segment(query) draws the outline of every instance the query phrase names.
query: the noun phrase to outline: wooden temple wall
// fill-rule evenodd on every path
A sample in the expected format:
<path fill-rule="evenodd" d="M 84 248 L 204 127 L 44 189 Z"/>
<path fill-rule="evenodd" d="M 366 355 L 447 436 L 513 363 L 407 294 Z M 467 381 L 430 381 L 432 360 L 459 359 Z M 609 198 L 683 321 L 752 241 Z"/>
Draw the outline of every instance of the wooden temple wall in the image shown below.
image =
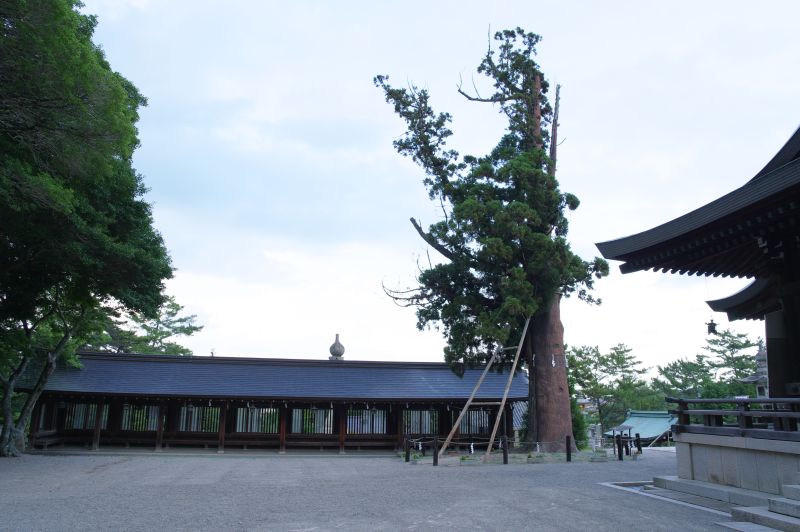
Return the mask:
<path fill-rule="evenodd" d="M 367 447 L 402 448 L 405 438 L 426 439 L 447 437 L 462 406 L 449 403 L 316 402 L 199 399 L 189 400 L 170 398 L 79 397 L 43 395 L 35 406 L 30 427 L 30 445 L 35 448 L 67 443 L 83 445 L 95 450 L 106 445 L 151 446 L 156 450 L 173 446 L 201 446 L 224 451 L 226 446 L 276 448 L 283 452 L 288 448 L 309 447 L 345 449 Z M 472 410 L 463 418 L 456 436 L 457 441 L 478 443 L 487 439 L 495 419 L 496 408 Z M 504 418 L 506 436 L 513 437 L 511 407 L 509 403 Z M 502 423 L 498 438 L 504 432 Z"/>

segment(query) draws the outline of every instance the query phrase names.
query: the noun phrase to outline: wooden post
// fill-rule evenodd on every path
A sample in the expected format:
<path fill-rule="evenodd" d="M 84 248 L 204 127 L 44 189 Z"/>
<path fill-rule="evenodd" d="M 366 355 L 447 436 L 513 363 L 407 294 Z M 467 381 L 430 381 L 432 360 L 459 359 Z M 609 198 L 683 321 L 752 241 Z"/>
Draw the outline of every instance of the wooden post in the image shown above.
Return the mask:
<path fill-rule="evenodd" d="M 41 423 L 42 408 L 44 403 L 44 399 L 41 396 L 37 402 L 36 402 L 31 419 L 30 425 L 29 436 L 29 440 L 33 446 Z"/>
<path fill-rule="evenodd" d="M 642 449 L 640 433 L 635 433 L 635 443 L 637 450 L 638 454 L 642 454 Z"/>
<path fill-rule="evenodd" d="M 738 423 L 739 427 L 743 429 L 752 428 L 752 419 L 747 413 L 750 409 L 750 405 L 744 402 L 740 402 L 738 406 L 738 412 L 739 410 L 738 419 Z"/>
<path fill-rule="evenodd" d="M 403 445 L 405 444 L 404 421 L 404 415 L 405 411 L 399 404 L 395 407 L 397 419 L 397 429 L 398 447 L 404 449 Z"/>
<path fill-rule="evenodd" d="M 508 441 L 511 441 L 513 444 L 514 439 L 513 414 L 513 407 L 511 404 L 507 404 L 505 408 L 505 414 L 504 412 L 505 420 L 505 433 Z"/>
<path fill-rule="evenodd" d="M 228 400 L 220 403 L 219 423 L 218 432 L 219 436 L 217 453 L 223 454 L 224 452 L 227 415 Z"/>
<path fill-rule="evenodd" d="M 434 435 L 433 442 L 433 466 L 438 466 L 438 435 Z"/>
<path fill-rule="evenodd" d="M 287 422 L 287 410 L 288 410 L 286 406 L 280 406 L 279 409 L 279 454 L 285 454 L 286 450 Z"/>
<path fill-rule="evenodd" d="M 57 433 L 63 433 L 66 421 L 66 400 L 61 396 L 56 403 L 56 409 L 55 428 Z"/>
<path fill-rule="evenodd" d="M 336 409 L 339 413 L 338 434 L 339 454 L 345 454 L 345 443 L 347 431 L 347 409 L 346 405 L 337 405 Z"/>
<path fill-rule="evenodd" d="M 404 438 L 404 448 L 405 462 L 409 462 L 410 460 L 410 443 L 408 439 L 409 438 Z"/>
<path fill-rule="evenodd" d="M 686 426 L 690 425 L 690 417 L 687 412 L 688 408 L 688 403 L 682 399 L 677 402 L 678 403 L 677 416 L 678 425 Z"/>
<path fill-rule="evenodd" d="M 104 398 L 101 398 L 96 405 L 95 416 L 95 420 L 92 444 L 91 449 L 96 452 L 99 448 L 100 435 L 102 426 L 102 415 L 104 407 L 105 402 Z"/>
<path fill-rule="evenodd" d="M 158 409 L 158 422 L 157 426 L 155 448 L 155 452 L 162 452 L 164 430 L 166 407 L 164 401 L 160 401 Z"/>
<path fill-rule="evenodd" d="M 566 460 L 567 462 L 571 462 L 572 456 L 572 448 L 571 446 L 572 444 L 570 435 L 566 435 Z"/>
<path fill-rule="evenodd" d="M 622 435 L 618 433 L 615 437 L 616 443 L 617 448 L 618 460 L 621 461 L 623 460 L 623 456 Z"/>
<path fill-rule="evenodd" d="M 121 427 L 122 417 L 122 404 L 119 398 L 115 397 L 109 401 L 109 411 L 107 423 L 107 429 L 109 436 L 109 440 L 113 442 L 118 436 Z"/>
<path fill-rule="evenodd" d="M 507 465 L 509 462 L 508 443 L 508 439 L 506 435 L 504 434 L 501 438 L 502 449 L 503 453 L 503 464 Z"/>

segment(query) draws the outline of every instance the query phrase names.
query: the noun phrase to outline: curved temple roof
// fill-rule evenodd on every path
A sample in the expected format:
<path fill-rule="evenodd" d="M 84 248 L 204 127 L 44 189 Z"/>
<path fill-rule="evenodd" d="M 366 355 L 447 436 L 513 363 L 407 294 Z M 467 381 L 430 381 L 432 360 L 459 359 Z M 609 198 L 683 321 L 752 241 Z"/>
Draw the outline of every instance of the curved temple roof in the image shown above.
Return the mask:
<path fill-rule="evenodd" d="M 800 213 L 800 127 L 765 167 L 754 177 L 741 187 L 702 207 L 659 226 L 627 237 L 596 244 L 604 258 L 626 262 L 620 268 L 623 273 L 649 269 L 704 275 L 744 277 L 760 277 L 769 274 L 769 257 L 762 249 L 771 235 L 792 228 L 796 232 Z"/>
<path fill-rule="evenodd" d="M 715 300 L 706 301 L 710 308 L 717 312 L 726 312 L 730 321 L 741 319 L 762 319 L 766 313 L 772 312 L 780 309 L 781 305 L 776 294 L 776 289 L 774 281 L 770 279 L 758 279 L 753 282 L 738 292 L 727 297 Z"/>
<path fill-rule="evenodd" d="M 59 366 L 46 384 L 45 391 L 83 394 L 164 397 L 299 400 L 383 400 L 388 401 L 467 400 L 483 369 L 466 369 L 461 379 L 445 363 L 344 361 L 217 357 L 193 357 L 150 355 L 80 354 L 82 368 Z M 485 399 L 501 399 L 509 374 L 489 372 L 476 398 Z M 528 381 L 524 373 L 518 373 L 513 380 L 508 400 L 525 400 L 528 393 Z"/>

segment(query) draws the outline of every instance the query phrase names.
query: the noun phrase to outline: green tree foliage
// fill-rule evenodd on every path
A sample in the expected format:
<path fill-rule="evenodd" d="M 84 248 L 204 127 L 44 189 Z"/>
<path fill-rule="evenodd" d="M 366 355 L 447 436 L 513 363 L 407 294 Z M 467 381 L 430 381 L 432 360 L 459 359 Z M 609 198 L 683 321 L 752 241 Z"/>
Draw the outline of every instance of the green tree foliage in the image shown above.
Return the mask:
<path fill-rule="evenodd" d="M 741 379 L 756 373 L 754 350 L 759 344 L 749 339 L 745 334 L 725 330 L 715 335 L 710 336 L 704 349 L 705 353 L 696 355 L 694 360 L 680 359 L 658 368 L 658 377 L 653 380 L 653 386 L 665 395 L 683 397 L 720 398 L 742 395 L 754 395 L 754 385 L 740 382 Z"/>
<path fill-rule="evenodd" d="M 150 317 L 134 311 L 123 311 L 122 314 L 109 312 L 102 330 L 98 336 L 83 347 L 87 349 L 112 352 L 121 354 L 130 353 L 181 355 L 192 356 L 192 351 L 173 340 L 177 337 L 189 336 L 202 330 L 203 326 L 195 325 L 196 315 L 180 315 L 184 308 L 173 297 L 167 296 L 155 317 Z"/>
<path fill-rule="evenodd" d="M 526 319 L 547 306 L 556 292 L 594 302 L 590 293 L 594 280 L 608 273 L 607 263 L 599 257 L 587 262 L 572 252 L 566 239 L 568 224 L 564 211 L 577 209 L 579 202 L 575 195 L 560 192 L 552 158 L 548 156 L 549 136 L 547 130 L 553 112 L 546 96 L 550 88 L 534 58 L 540 36 L 517 29 L 495 33 L 498 50 L 489 49 L 476 71 L 489 79 L 491 94 L 485 98 L 458 91 L 470 101 L 491 103 L 508 118 L 507 129 L 492 152 L 482 156 L 462 155 L 447 146 L 451 114 L 433 111 L 428 91 L 414 86 L 399 88 L 389 85 L 388 76 L 377 76 L 374 81 L 408 129 L 393 145 L 400 154 L 411 158 L 425 170 L 424 183 L 431 199 L 436 199 L 442 207 L 442 219 L 425 228 L 413 217 L 410 222 L 424 241 L 442 255 L 443 261 L 420 271 L 417 287 L 404 291 L 387 291 L 398 303 L 417 307 L 418 328 L 440 324 L 446 338 L 445 359 L 453 365 L 461 361 L 472 364 L 486 361 L 486 353 L 519 339 Z"/>
<path fill-rule="evenodd" d="M 580 449 L 586 448 L 588 436 L 586 416 L 582 412 L 579 405 L 577 393 L 575 387 L 576 384 L 573 378 L 568 374 L 568 384 L 570 400 L 570 409 L 572 421 L 572 434 L 574 435 L 576 447 Z"/>
<path fill-rule="evenodd" d="M 597 346 L 585 346 L 568 349 L 569 378 L 574 384 L 576 391 L 591 402 L 597 414 L 595 420 L 601 424 L 603 431 L 623 421 L 629 409 L 646 410 L 655 409 L 662 410 L 666 408 L 663 396 L 649 386 L 642 377 L 647 370 L 635 356 L 630 348 L 623 344 L 618 344 L 604 354 Z"/>
<path fill-rule="evenodd" d="M 35 1 L 9 0 L 0 5 L 0 207 L 0 350 L 0 381 L 3 387 L 3 425 L 0 454 L 15 454 L 33 405 L 59 358 L 69 356 L 85 337 L 103 325 L 102 305 L 113 303 L 152 317 L 162 302 L 163 281 L 173 272 L 161 237 L 153 228 L 150 206 L 142 199 L 146 187 L 130 163 L 137 141 L 138 108 L 147 102 L 130 82 L 111 69 L 100 48 L 90 41 L 96 20 L 77 11 L 78 2 L 67 0 Z M 26 371 L 39 375 L 16 420 L 11 405 L 17 383 Z"/>

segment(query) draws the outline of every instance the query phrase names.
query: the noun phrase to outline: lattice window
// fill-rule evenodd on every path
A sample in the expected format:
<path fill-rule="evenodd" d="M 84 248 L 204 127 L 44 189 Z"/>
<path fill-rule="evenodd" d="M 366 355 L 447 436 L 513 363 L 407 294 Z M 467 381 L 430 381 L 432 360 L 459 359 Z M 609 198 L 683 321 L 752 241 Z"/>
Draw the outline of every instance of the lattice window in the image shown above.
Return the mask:
<path fill-rule="evenodd" d="M 95 425 L 95 419 L 97 408 L 97 404 L 77 403 L 67 403 L 66 408 L 65 429 L 70 430 L 84 430 L 88 429 L 93 430 Z M 107 429 L 108 413 L 108 405 L 104 405 L 101 414 L 101 429 Z M 40 429 L 42 426 L 45 412 L 43 408 L 40 420 Z"/>
<path fill-rule="evenodd" d="M 347 434 L 387 434 L 387 411 L 375 409 L 370 410 L 366 409 L 356 409 L 350 408 L 347 413 Z"/>
<path fill-rule="evenodd" d="M 159 407 L 156 405 L 139 405 L 125 404 L 123 407 L 121 429 L 125 431 L 156 431 L 158 427 Z"/>
<path fill-rule="evenodd" d="M 305 408 L 303 409 L 292 409 L 292 421 L 291 432 L 295 434 L 333 434 L 333 408 Z"/>
<path fill-rule="evenodd" d="M 179 431 L 188 432 L 217 432 L 219 428 L 220 407 L 216 406 L 202 406 L 186 405 L 181 407 L 179 423 Z"/>
<path fill-rule="evenodd" d="M 490 434 L 491 412 L 486 410 L 469 410 L 466 415 L 462 418 L 460 425 L 460 432 L 463 434 Z M 457 415 L 455 411 L 453 415 Z"/>
<path fill-rule="evenodd" d="M 404 434 L 433 434 L 438 433 L 438 412 L 435 410 L 407 410 L 403 412 L 403 420 Z"/>
<path fill-rule="evenodd" d="M 279 409 L 266 407 L 239 407 L 236 411 L 236 421 L 235 432 L 277 433 L 279 422 Z"/>

